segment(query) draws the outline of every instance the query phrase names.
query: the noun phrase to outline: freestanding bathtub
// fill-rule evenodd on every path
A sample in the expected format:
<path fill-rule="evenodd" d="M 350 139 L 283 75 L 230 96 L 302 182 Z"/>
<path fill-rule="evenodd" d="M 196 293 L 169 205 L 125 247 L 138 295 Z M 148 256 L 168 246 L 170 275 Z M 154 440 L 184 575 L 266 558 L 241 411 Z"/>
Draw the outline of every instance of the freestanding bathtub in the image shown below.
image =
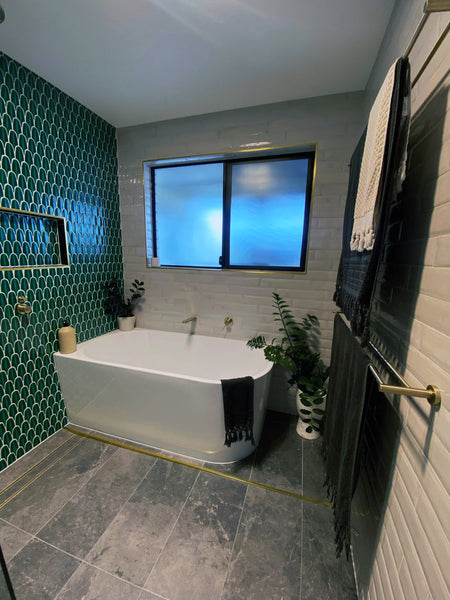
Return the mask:
<path fill-rule="evenodd" d="M 145 329 L 135 329 L 127 332 L 114 331 L 78 345 L 77 351 L 71 354 L 54 353 L 54 357 L 68 416 L 71 423 L 189 457 L 216 463 L 232 462 L 247 457 L 255 448 L 249 441 L 237 441 L 229 447 L 224 445 L 225 433 L 221 380 L 249 376 L 254 377 L 254 419 L 253 434 L 257 446 L 259 442 L 264 420 L 272 363 L 266 361 L 262 350 L 248 349 L 243 341 Z"/>

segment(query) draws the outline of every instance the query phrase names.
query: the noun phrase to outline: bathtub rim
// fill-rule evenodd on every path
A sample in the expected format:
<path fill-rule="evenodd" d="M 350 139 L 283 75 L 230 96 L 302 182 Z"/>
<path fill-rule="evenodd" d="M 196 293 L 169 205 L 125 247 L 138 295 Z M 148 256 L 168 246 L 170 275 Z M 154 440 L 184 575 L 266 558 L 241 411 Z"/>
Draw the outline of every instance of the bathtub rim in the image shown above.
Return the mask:
<path fill-rule="evenodd" d="M 209 336 L 198 334 L 193 334 L 146 328 L 141 327 L 137 327 L 129 331 L 122 331 L 118 329 L 96 336 L 78 344 L 75 352 L 69 353 L 54 352 L 53 355 L 64 359 L 75 360 L 113 367 L 121 369 L 127 369 L 139 372 L 154 374 L 202 383 L 221 385 L 221 379 L 209 379 L 180 374 L 168 371 L 164 371 L 103 360 L 97 358 L 95 359 L 85 355 L 83 352 L 84 347 L 92 341 L 114 335 L 129 335 L 136 331 L 154 331 L 158 333 L 163 333 L 176 334 L 183 337 L 193 336 L 206 339 L 216 339 L 226 341 L 240 342 L 245 346 L 246 342 L 240 339 L 222 338 L 215 336 Z M 267 367 L 250 376 L 255 380 L 261 378 L 269 374 L 273 367 L 273 363 L 264 358 Z M 251 349 L 254 352 L 259 349 Z"/>

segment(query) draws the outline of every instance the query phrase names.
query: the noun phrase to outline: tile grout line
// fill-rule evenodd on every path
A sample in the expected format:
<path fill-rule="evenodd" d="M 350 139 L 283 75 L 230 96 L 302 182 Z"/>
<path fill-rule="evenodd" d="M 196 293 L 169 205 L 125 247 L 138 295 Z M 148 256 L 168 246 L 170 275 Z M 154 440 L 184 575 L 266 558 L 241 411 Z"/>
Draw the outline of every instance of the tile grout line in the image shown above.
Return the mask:
<path fill-rule="evenodd" d="M 298 600 L 302 600 L 302 595 L 303 573 L 303 561 L 304 539 L 304 506 L 302 503 L 301 516 L 301 521 L 300 544 L 300 564 L 299 583 L 299 587 Z M 302 491 L 304 488 L 304 440 L 302 437 L 302 457 L 301 462 L 302 474 L 301 478 L 302 484 Z"/>
<path fill-rule="evenodd" d="M 323 505 L 329 508 L 333 507 L 330 502 L 306 496 L 264 484 L 253 481 L 234 475 L 191 463 L 172 457 L 159 454 L 155 452 L 110 439 L 97 435 L 81 432 L 66 426 L 67 430 L 76 434 L 118 447 L 123 448 L 147 455 L 154 456 L 157 458 L 215 475 L 249 485 L 262 488 L 263 489 L 292 497 L 315 504 Z"/>
<path fill-rule="evenodd" d="M 191 487 L 175 521 L 162 546 L 157 558 L 154 563 L 147 577 L 143 587 L 147 591 L 153 593 L 152 591 L 145 587 L 151 576 L 173 532 L 187 503 L 198 480 L 200 473 L 198 473 L 193 482 Z"/>
<path fill-rule="evenodd" d="M 0 495 L 4 494 L 8 490 L 29 473 L 37 467 L 44 462 L 53 454 L 62 448 L 66 444 L 67 444 L 77 436 L 74 434 L 62 443 L 36 463 L 28 469 L 4 488 L 0 490 Z"/>
<path fill-rule="evenodd" d="M 153 464 L 149 468 L 141 479 L 136 485 L 127 498 L 123 503 L 118 511 L 112 519 L 103 533 L 88 552 L 85 558 L 81 558 L 68 552 L 67 551 L 52 544 L 41 538 L 37 535 L 47 524 L 52 518 L 58 514 L 59 510 L 53 516 L 33 537 L 33 538 L 50 546 L 78 560 L 82 563 L 88 566 L 103 572 L 108 575 L 113 577 L 138 589 L 141 591 L 147 591 L 142 587 L 137 585 L 125 579 L 123 579 L 88 561 L 86 558 L 104 534 L 114 520 L 123 509 L 134 493 L 157 463 L 156 459 Z M 76 494 L 82 490 L 84 486 L 90 481 L 97 471 L 109 462 L 114 454 L 112 454 L 93 474 L 91 478 L 68 500 L 64 506 L 73 499 Z M 79 567 L 73 573 L 69 578 L 61 587 L 56 595 L 54 600 L 57 600 L 58 596 L 66 584 L 72 579 Z"/>
<path fill-rule="evenodd" d="M 85 556 L 84 561 L 92 566 L 97 568 L 96 565 L 86 560 L 86 558 L 91 552 L 106 533 L 110 526 L 123 510 L 126 505 L 142 483 L 153 469 L 157 462 L 157 458 L 153 463 L 148 469 L 145 474 L 141 479 L 135 486 L 114 516 L 104 531 L 99 537 L 94 544 L 89 550 Z"/>
<path fill-rule="evenodd" d="M 33 540 L 46 545 L 78 561 L 78 562 L 86 565 L 104 573 L 118 580 L 142 591 L 147 591 L 142 587 L 123 579 L 118 576 L 107 571 L 100 567 L 93 565 L 89 563 L 84 559 L 80 558 L 73 554 L 57 546 L 38 537 L 37 535 L 29 534 L 32 539 L 24 547 L 24 548 Z M 56 595 L 54 600 L 55 600 L 63 588 L 73 576 L 76 571 L 82 565 L 78 565 L 77 569 L 74 572 L 66 581 L 58 591 Z M 23 549 L 23 547 L 20 551 L 15 554 L 13 558 L 15 558 Z M 13 559 L 10 559 L 6 562 L 10 563 Z M 24 532 L 29 533 L 24 530 L 17 528 Z"/>
<path fill-rule="evenodd" d="M 38 539 L 42 541 L 46 541 L 38 537 L 37 534 L 42 531 L 53 518 L 76 496 L 91 480 L 98 471 L 111 460 L 115 453 L 112 453 L 111 456 L 106 459 L 105 462 L 97 466 L 93 471 L 89 478 L 73 493 L 71 497 L 67 499 L 61 507 L 40 527 L 38 531 L 33 534 Z"/>
<path fill-rule="evenodd" d="M 80 566 L 84 565 L 102 572 L 120 581 L 128 584 L 138 589 L 142 592 L 143 588 L 126 580 L 121 578 L 114 574 L 109 572 L 102 568 L 95 565 L 68 552 L 63 549 L 56 546 L 34 535 L 34 539 L 47 545 L 79 561 L 80 563 L 70 577 L 66 580 L 58 591 L 54 599 L 54 600 L 58 600 L 59 595 L 63 589 L 75 575 L 78 570 Z"/>
<path fill-rule="evenodd" d="M 236 541 L 241 524 L 248 493 L 249 489 L 249 484 L 247 487 L 241 509 L 241 512 L 235 534 L 228 562 L 228 564 L 220 596 L 222 600 L 225 589 L 226 582 L 227 582 L 231 567 L 231 561 L 236 543 Z"/>
<path fill-rule="evenodd" d="M 142 588 L 141 594 L 140 594 L 138 599 L 136 600 L 146 600 L 147 594 L 148 596 L 149 591 L 144 588 Z M 155 592 L 149 592 L 154 596 L 158 598 L 156 599 L 165 600 L 170 600 L 170 599 Z"/>
<path fill-rule="evenodd" d="M 0 509 L 2 508 L 12 500 L 44 474 L 52 467 L 56 464 L 66 456 L 84 440 L 80 440 L 80 441 L 76 443 L 49 465 L 41 471 L 39 473 L 13 494 L 1 503 L 0 504 Z"/>
<path fill-rule="evenodd" d="M 21 532 L 26 534 L 27 535 L 32 539 L 34 538 L 34 535 L 19 527 L 11 523 L 7 520 L 3 518 L 0 518 L 0 522 L 3 522 L 12 527 L 17 529 Z M 29 541 L 25 543 L 25 545 L 21 548 L 10 558 L 9 557 L 7 560 L 5 556 L 5 560 L 7 564 L 14 559 L 21 550 L 28 544 L 30 540 Z"/>
<path fill-rule="evenodd" d="M 236 544 L 237 535 L 243 518 L 243 513 L 250 491 L 249 485 L 257 483 L 206 468 L 200 468 L 192 463 L 187 463 L 148 451 L 126 446 L 122 444 L 115 444 L 114 441 L 102 440 L 99 437 L 98 441 L 147 455 L 154 456 L 156 460 L 148 469 L 134 489 L 123 503 L 120 508 L 111 521 L 108 526 L 109 527 L 114 520 L 123 510 L 127 502 L 150 473 L 155 467 L 159 459 L 181 464 L 196 469 L 198 472 L 176 519 L 162 546 L 157 558 L 148 576 L 143 585 L 145 586 L 149 580 L 166 547 L 171 535 L 176 527 L 198 481 L 201 471 L 205 471 L 225 478 L 237 480 L 238 482 L 247 484 L 243 501 L 241 507 L 241 511 L 229 557 L 228 563 L 222 588 L 219 598 L 223 598 L 225 590 L 226 583 L 231 571 L 231 560 Z M 13 560 L 21 551 L 25 547 L 33 540 L 43 543 L 77 560 L 79 564 L 76 568 L 74 573 L 67 579 L 57 593 L 54 600 L 56 600 L 64 587 L 72 578 L 82 564 L 93 568 L 97 571 L 102 572 L 107 576 L 112 576 L 117 580 L 129 585 L 136 589 L 139 598 L 146 599 L 146 592 L 153 594 L 161 600 L 171 600 L 138 584 L 122 578 L 92 563 L 85 559 L 82 559 L 38 537 L 38 534 L 31 534 L 4 519 L 0 519 L 6 523 L 30 536 L 30 540 L 28 540 L 23 548 L 14 554 L 14 556 L 9 560 Z M 297 589 L 299 593 L 295 597 L 301 600 L 302 596 L 303 570 L 304 552 L 303 554 L 304 530 L 304 505 L 302 502 L 301 515 L 302 519 L 300 533 L 300 539 L 301 545 L 299 583 Z M 116 455 L 114 451 L 110 457 L 106 459 L 104 463 L 96 468 L 88 479 L 79 489 L 74 495 L 75 495 L 87 485 L 98 472 L 101 469 Z M 31 470 L 44 461 L 59 448 L 79 437 L 84 437 L 96 439 L 93 435 L 82 436 L 73 435 L 64 442 L 44 459 L 38 462 Z M 302 451 L 301 462 L 301 476 L 302 492 L 304 487 L 305 473 L 304 469 L 305 463 L 305 457 Z M 81 439 L 68 450 L 59 460 L 63 458 L 73 449 L 81 443 L 84 439 Z M 265 488 L 269 491 L 284 491 L 269 486 L 259 485 L 259 487 Z M 250 470 L 249 478 L 255 471 L 255 461 L 253 461 Z M 93 549 L 106 531 L 97 540 L 88 553 Z M 298 497 L 299 495 L 288 492 L 288 495 Z M 65 506 L 73 497 L 73 496 L 63 505 Z M 51 518 L 58 514 L 58 510 Z M 302 441 L 303 447 L 306 442 Z M 321 501 L 320 504 L 326 504 Z M 56 464 L 57 460 L 52 464 Z M 47 526 L 47 522 L 43 527 Z"/>

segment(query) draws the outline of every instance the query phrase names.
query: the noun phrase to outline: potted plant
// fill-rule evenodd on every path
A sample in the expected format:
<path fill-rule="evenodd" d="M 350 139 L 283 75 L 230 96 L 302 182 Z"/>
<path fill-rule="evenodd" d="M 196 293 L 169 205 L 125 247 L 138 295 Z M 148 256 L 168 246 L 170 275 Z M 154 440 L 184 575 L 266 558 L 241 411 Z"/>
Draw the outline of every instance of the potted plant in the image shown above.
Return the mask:
<path fill-rule="evenodd" d="M 125 298 L 123 294 L 122 289 L 117 279 L 112 280 L 112 281 L 105 283 L 104 287 L 106 296 L 103 305 L 106 314 L 117 318 L 119 330 L 128 331 L 135 327 L 136 318 L 133 313 L 134 307 L 134 303 L 143 296 L 145 290 L 144 286 L 144 282 L 135 279 L 131 285 L 129 298 Z"/>
<path fill-rule="evenodd" d="M 326 399 L 326 391 L 325 384 L 328 378 L 329 368 L 324 365 L 320 357 L 320 353 L 313 350 L 313 339 L 318 331 L 319 321 L 315 315 L 308 314 L 299 322 L 295 320 L 288 305 L 277 292 L 273 292 L 274 320 L 280 323 L 281 340 L 277 341 L 275 337 L 271 343 L 267 343 L 265 337 L 260 335 L 248 340 L 247 345 L 252 348 L 262 348 L 267 360 L 287 368 L 290 374 L 288 384 L 297 386 L 297 394 L 296 398 L 299 417 L 297 432 L 303 437 L 310 439 L 318 437 L 320 433 L 320 423 L 323 418 Z"/>

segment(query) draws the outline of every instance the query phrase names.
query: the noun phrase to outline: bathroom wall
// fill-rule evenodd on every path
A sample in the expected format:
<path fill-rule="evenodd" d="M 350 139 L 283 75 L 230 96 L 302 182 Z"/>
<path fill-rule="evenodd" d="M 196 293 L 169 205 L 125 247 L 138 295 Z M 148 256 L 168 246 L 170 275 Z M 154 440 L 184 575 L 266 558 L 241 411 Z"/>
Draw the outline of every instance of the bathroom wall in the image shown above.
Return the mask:
<path fill-rule="evenodd" d="M 382 267 L 378 277 L 372 320 L 377 344 L 402 373 L 411 385 L 422 388 L 432 383 L 442 389 L 442 405 L 439 410 L 432 409 L 425 400 L 404 396 L 392 397 L 373 409 L 370 420 L 368 454 L 354 505 L 354 556 L 360 598 L 374 600 L 444 599 L 450 597 L 450 553 L 449 532 L 450 450 L 449 441 L 450 373 L 449 368 L 450 346 L 450 164 L 449 71 L 450 41 L 447 37 L 414 86 L 412 92 L 412 119 L 408 153 L 408 169 L 402 192 L 393 206 Z M 366 107 L 370 104 L 390 64 L 405 50 L 422 15 L 423 1 L 398 0 L 367 88 Z M 449 13 L 440 13 L 429 18 L 410 56 L 413 80 L 449 21 Z"/>
<path fill-rule="evenodd" d="M 57 331 L 66 316 L 76 328 L 79 342 L 116 328 L 111 318 L 105 317 L 102 306 L 102 284 L 113 276 L 122 277 L 120 220 L 118 194 L 115 129 L 110 125 L 50 84 L 0 52 L 0 201 L 2 207 L 19 209 L 62 216 L 66 218 L 70 267 L 0 270 L 0 388 L 1 392 L 0 423 L 1 444 L 0 465 L 2 469 L 53 433 L 66 423 L 65 411 L 51 354 L 58 349 Z M 14 251 L 8 245 L 12 232 L 0 226 L 1 253 L 0 265 L 7 265 Z M 34 310 L 29 317 L 14 313 L 18 295 L 26 295 Z M 28 232 L 24 230 L 15 234 L 25 237 Z"/>
<path fill-rule="evenodd" d="M 334 303 L 332 299 L 340 253 L 342 222 L 348 179 L 348 164 L 352 150 L 362 131 L 362 94 L 343 94 L 229 111 L 118 129 L 119 180 L 124 254 L 124 274 L 127 284 L 136 277 L 145 281 L 147 291 L 145 302 L 137 316 L 138 326 L 177 331 L 189 331 L 189 326 L 180 322 L 192 313 L 198 316 L 196 332 L 200 334 L 231 337 L 245 340 L 258 333 L 265 333 L 270 339 L 278 333 L 272 317 L 271 292 L 277 290 L 300 318 L 307 312 L 317 314 L 321 324 L 323 357 L 329 361 Z M 272 146 L 300 145 L 318 143 L 318 156 L 307 273 L 254 273 L 146 268 L 142 160 L 237 151 L 249 144 Z M 230 332 L 224 329 L 224 317 L 231 314 L 235 322 Z M 295 411 L 291 400 L 273 407 L 281 410 Z"/>

